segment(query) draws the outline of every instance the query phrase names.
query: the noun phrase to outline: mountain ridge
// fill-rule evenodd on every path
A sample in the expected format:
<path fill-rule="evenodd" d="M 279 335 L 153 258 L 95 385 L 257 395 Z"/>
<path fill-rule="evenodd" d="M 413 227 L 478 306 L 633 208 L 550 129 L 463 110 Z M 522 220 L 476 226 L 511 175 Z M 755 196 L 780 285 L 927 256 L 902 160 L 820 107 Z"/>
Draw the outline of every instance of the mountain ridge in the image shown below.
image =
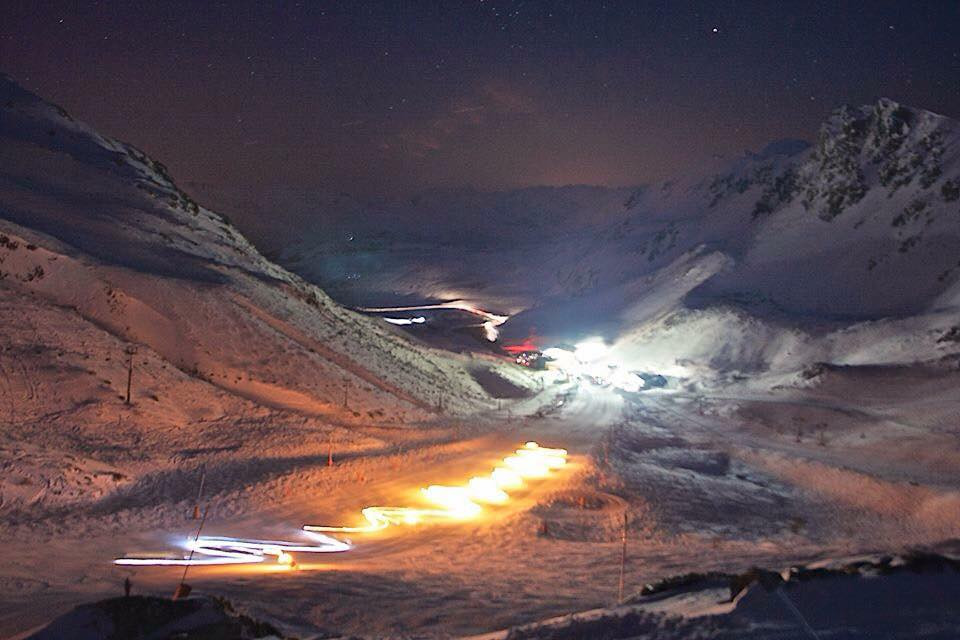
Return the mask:
<path fill-rule="evenodd" d="M 507 339 L 522 339 L 533 327 L 548 340 L 569 342 L 598 332 L 612 341 L 645 330 L 637 325 L 667 313 L 740 307 L 760 322 L 792 323 L 801 334 L 814 326 L 851 327 L 859 323 L 912 318 L 932 310 L 947 313 L 938 322 L 947 322 L 956 308 L 960 245 L 960 128 L 952 119 L 882 98 L 869 105 L 837 108 L 823 123 L 813 145 L 791 140 L 773 142 L 763 150 L 726 161 L 726 169 L 705 175 L 692 174 L 630 190 L 621 207 L 594 207 L 596 224 L 542 225 L 526 236 L 520 249 L 510 237 L 511 222 L 528 216 L 522 197 L 490 194 L 491 229 L 501 229 L 488 237 L 465 233 L 451 248 L 433 247 L 414 234 L 382 234 L 375 243 L 363 243 L 364 233 L 378 234 L 359 223 L 351 242 L 305 234 L 303 241 L 280 254 L 277 259 L 310 280 L 326 283 L 337 296 L 367 295 L 382 301 L 398 295 L 442 299 L 454 296 L 515 315 L 502 329 Z M 629 310 L 643 308 L 645 296 L 656 306 L 659 275 L 714 252 L 726 255 L 725 267 L 714 269 L 668 308 L 644 311 L 631 319 Z M 437 237 L 459 230 L 459 212 L 469 210 L 453 201 L 446 204 L 445 216 L 429 216 Z M 413 205 L 404 214 L 409 220 L 427 216 Z"/>
<path fill-rule="evenodd" d="M 317 441 L 299 444 L 306 452 L 335 436 L 344 449 L 376 442 L 355 428 L 373 424 L 392 428 L 445 422 L 444 416 L 472 414 L 496 405 L 471 372 L 503 366 L 495 360 L 475 360 L 430 348 L 380 322 L 339 306 L 320 289 L 263 257 L 226 219 L 196 203 L 175 184 L 163 166 L 133 147 L 101 135 L 7 79 L 0 81 L 0 292 L 7 301 L 0 312 L 6 331 L 0 344 L 0 386 L 10 405 L 4 410 L 13 430 L 0 434 L 4 445 L 20 451 L 25 480 L 18 485 L 15 474 L 0 483 L 1 509 L 53 506 L 96 497 L 71 470 L 75 439 L 97 438 L 106 421 L 118 424 L 111 477 L 133 479 L 145 472 L 143 458 L 177 461 L 180 451 L 203 450 L 208 439 L 232 444 L 239 432 L 247 435 L 237 446 L 265 455 L 287 451 L 301 430 Z M 534 384 L 514 374 L 516 385 Z M 130 391 L 121 381 L 133 379 Z"/>

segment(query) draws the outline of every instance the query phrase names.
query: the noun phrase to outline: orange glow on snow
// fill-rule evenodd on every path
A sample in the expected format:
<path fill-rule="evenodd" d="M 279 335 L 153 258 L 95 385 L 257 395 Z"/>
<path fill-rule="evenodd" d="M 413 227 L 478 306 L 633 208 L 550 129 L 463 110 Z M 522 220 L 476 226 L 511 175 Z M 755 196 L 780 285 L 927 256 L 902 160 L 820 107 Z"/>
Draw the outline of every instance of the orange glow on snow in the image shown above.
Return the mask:
<path fill-rule="evenodd" d="M 516 450 L 514 454 L 504 458 L 502 464 L 493 469 L 487 476 L 476 476 L 470 479 L 465 486 L 430 485 L 419 493 L 433 508 L 369 506 L 360 511 L 368 523 L 364 526 L 334 526 L 304 525 L 306 531 L 330 533 L 364 533 L 382 530 L 391 525 L 418 524 L 427 521 L 458 521 L 474 519 L 483 513 L 482 503 L 491 504 L 503 504 L 509 500 L 508 490 L 521 488 L 525 478 L 545 478 L 554 470 L 565 466 L 567 450 L 542 447 L 537 442 L 528 442 L 521 448 Z"/>
<path fill-rule="evenodd" d="M 292 553 L 332 553 L 351 550 L 351 544 L 325 534 L 332 533 L 366 533 L 382 530 L 392 525 L 415 525 L 427 522 L 472 520 L 484 514 L 484 504 L 495 505 L 506 503 L 510 497 L 507 491 L 523 488 L 525 479 L 544 478 L 566 464 L 567 450 L 542 447 L 537 442 L 529 442 L 508 456 L 487 475 L 473 477 L 463 486 L 428 485 L 417 494 L 430 506 L 420 507 L 369 506 L 360 511 L 367 524 L 359 526 L 329 526 L 305 525 L 303 535 L 310 537 L 309 542 L 270 541 L 214 536 L 199 536 L 186 540 L 184 546 L 191 554 L 181 557 L 127 557 L 116 559 L 114 564 L 140 566 L 247 565 L 262 563 L 272 557 L 276 561 L 270 565 L 280 570 L 297 567 Z"/>

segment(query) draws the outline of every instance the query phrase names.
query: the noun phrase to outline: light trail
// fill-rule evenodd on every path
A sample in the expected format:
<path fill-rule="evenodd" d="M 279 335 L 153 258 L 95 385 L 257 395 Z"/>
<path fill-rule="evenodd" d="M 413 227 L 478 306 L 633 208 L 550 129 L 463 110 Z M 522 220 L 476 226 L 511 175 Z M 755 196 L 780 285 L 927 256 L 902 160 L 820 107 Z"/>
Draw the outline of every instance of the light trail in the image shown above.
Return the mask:
<path fill-rule="evenodd" d="M 381 506 L 372 506 L 362 509 L 361 514 L 368 524 L 357 526 L 304 525 L 304 530 L 312 532 L 337 533 L 368 533 L 382 530 L 392 525 L 412 525 L 424 522 L 469 520 L 480 515 L 483 510 L 482 504 L 502 504 L 509 499 L 507 490 L 522 488 L 525 479 L 543 478 L 548 476 L 552 470 L 561 468 L 566 464 L 567 450 L 543 447 L 535 442 L 528 442 L 521 448 L 516 450 L 514 455 L 508 456 L 486 476 L 477 476 L 470 479 L 466 486 L 449 486 L 433 485 L 421 490 L 421 495 L 433 508 Z"/>
<path fill-rule="evenodd" d="M 499 330 L 495 327 L 497 327 L 491 320 L 485 320 L 482 325 L 484 332 L 485 338 L 490 342 L 495 342 L 499 337 Z"/>
<path fill-rule="evenodd" d="M 318 533 L 304 532 L 313 539 L 314 544 L 308 544 L 285 541 L 257 540 L 214 536 L 201 536 L 196 539 L 186 539 L 183 544 L 186 549 L 201 557 L 191 558 L 145 557 L 147 558 L 125 557 L 114 560 L 114 564 L 128 566 L 193 566 L 260 563 L 273 556 L 279 564 L 292 565 L 293 559 L 290 553 L 328 553 L 348 551 L 352 545 L 335 538 Z"/>
<path fill-rule="evenodd" d="M 417 316 L 419 317 L 407 318 L 400 318 L 384 317 L 383 319 L 388 323 L 400 326 L 406 326 L 416 324 L 424 324 L 427 319 L 423 316 Z"/>
<path fill-rule="evenodd" d="M 460 300 L 424 305 L 393 307 L 379 307 L 357 308 L 358 311 L 368 313 L 387 313 L 429 310 L 450 309 L 460 310 L 484 318 L 482 325 L 486 339 L 491 342 L 495 342 L 499 337 L 499 331 L 497 327 L 505 323 L 510 316 L 491 313 Z M 407 325 L 424 323 L 425 319 L 422 316 L 410 319 L 385 317 L 384 320 L 395 325 Z"/>
<path fill-rule="evenodd" d="M 464 311 L 468 313 L 482 317 L 494 327 L 501 325 L 508 320 L 511 316 L 495 314 L 484 310 L 469 304 L 461 300 L 456 300 L 452 301 L 425 305 L 404 306 L 396 307 L 376 307 L 358 308 L 357 311 L 368 313 L 385 313 L 414 311 L 451 309 Z"/>
<path fill-rule="evenodd" d="M 413 525 L 430 522 L 471 520 L 482 514 L 484 504 L 500 505 L 509 501 L 508 491 L 523 488 L 525 480 L 545 477 L 566 464 L 567 453 L 565 449 L 548 448 L 531 441 L 507 457 L 486 476 L 475 476 L 462 486 L 431 485 L 420 490 L 421 497 L 432 506 L 428 508 L 368 506 L 360 511 L 367 524 L 359 526 L 330 526 L 306 525 L 302 528 L 312 543 L 250 539 L 216 536 L 201 536 L 185 540 L 183 546 L 191 555 L 182 557 L 125 557 L 114 560 L 114 564 L 125 566 L 193 566 L 236 565 L 261 563 L 272 557 L 279 565 L 294 566 L 293 553 L 336 553 L 351 550 L 351 544 L 326 534 L 331 533 L 368 533 L 382 530 L 392 525 Z"/>

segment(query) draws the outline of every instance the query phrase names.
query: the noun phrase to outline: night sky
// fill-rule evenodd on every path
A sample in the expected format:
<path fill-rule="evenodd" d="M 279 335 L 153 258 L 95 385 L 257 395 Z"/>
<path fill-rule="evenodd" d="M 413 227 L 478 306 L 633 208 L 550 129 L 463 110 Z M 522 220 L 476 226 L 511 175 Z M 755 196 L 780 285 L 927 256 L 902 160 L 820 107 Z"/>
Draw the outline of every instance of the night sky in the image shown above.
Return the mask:
<path fill-rule="evenodd" d="M 457 1 L 436 2 L 58 2 L 6 0 L 0 25 L 0 70 L 105 133 L 132 142 L 166 163 L 179 181 L 207 183 L 246 196 L 285 187 L 367 195 L 406 193 L 429 187 L 470 185 L 498 189 L 522 185 L 579 183 L 633 185 L 664 178 L 718 154 L 731 155 L 781 137 L 812 138 L 825 115 L 840 103 L 866 103 L 882 95 L 956 117 L 960 116 L 960 2 L 754 2 L 666 3 Z"/>

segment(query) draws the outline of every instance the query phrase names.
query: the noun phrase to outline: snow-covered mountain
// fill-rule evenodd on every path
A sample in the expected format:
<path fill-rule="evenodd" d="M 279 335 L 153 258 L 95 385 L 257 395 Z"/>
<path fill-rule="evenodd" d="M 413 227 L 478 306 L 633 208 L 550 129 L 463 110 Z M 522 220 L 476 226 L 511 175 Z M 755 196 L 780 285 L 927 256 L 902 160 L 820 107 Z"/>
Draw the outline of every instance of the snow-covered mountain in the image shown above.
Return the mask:
<path fill-rule="evenodd" d="M 433 298 L 462 297 L 515 315 L 503 329 L 507 338 L 525 336 L 532 328 L 550 340 L 564 341 L 602 333 L 632 359 L 665 369 L 682 362 L 715 370 L 796 370 L 813 361 L 900 362 L 937 358 L 954 350 L 953 334 L 960 295 L 960 125 L 948 118 L 881 99 L 874 105 L 838 108 L 822 127 L 813 145 L 789 139 L 723 164 L 714 174 L 689 176 L 632 190 L 577 187 L 532 189 L 494 194 L 453 194 L 392 204 L 391 219 L 419 221 L 423 229 L 409 234 L 399 224 L 381 225 L 375 216 L 354 215 L 349 237 L 310 235 L 280 256 L 279 261 L 308 278 L 332 286 L 347 299 L 409 295 Z"/>
<path fill-rule="evenodd" d="M 960 277 L 960 211 L 956 190 L 960 180 L 960 127 L 950 119 L 883 99 L 871 106 L 838 109 L 822 127 L 815 145 L 779 164 L 763 162 L 744 171 L 744 166 L 690 190 L 695 202 L 709 200 L 696 218 L 696 231 L 687 224 L 672 260 L 691 261 L 690 246 L 701 252 L 722 252 L 728 263 L 688 293 L 682 305 L 657 325 L 635 323 L 621 339 L 624 352 L 654 360 L 662 366 L 679 360 L 716 369 L 795 370 L 817 360 L 846 364 L 891 364 L 936 359 L 956 351 L 957 344 L 949 338 L 958 322 L 958 281 Z"/>
<path fill-rule="evenodd" d="M 726 163 L 713 173 L 635 189 L 533 188 L 511 192 L 437 191 L 401 201 L 372 202 L 341 194 L 314 203 L 328 214 L 282 257 L 317 283 L 295 276 L 259 253 L 227 220 L 188 197 L 161 165 L 131 146 L 102 136 L 4 78 L 0 94 L 0 532 L 7 549 L 0 633 L 21 633 L 80 601 L 114 595 L 129 575 L 137 594 L 170 591 L 181 570 L 120 568 L 109 560 L 158 553 L 193 533 L 291 541 L 303 522 L 351 524 L 366 504 L 414 504 L 416 488 L 431 482 L 458 483 L 530 437 L 569 449 L 575 462 L 472 521 L 354 538 L 358 553 L 297 571 L 196 569 L 189 576 L 198 590 L 215 590 L 259 618 L 294 623 L 298 635 L 414 633 L 445 637 L 608 605 L 614 598 L 619 557 L 624 559 L 625 593 L 677 571 L 707 571 L 706 583 L 689 576 L 660 583 L 624 605 L 492 635 L 518 637 L 675 631 L 679 637 L 702 637 L 714 622 L 730 632 L 796 629 L 780 601 L 789 597 L 821 629 L 851 624 L 823 603 L 852 601 L 874 586 L 872 602 L 854 612 L 866 635 L 883 626 L 868 615 L 905 592 L 954 594 L 958 582 L 944 571 L 917 577 L 882 559 L 860 575 L 792 569 L 768 594 L 769 572 L 749 572 L 762 583 L 730 602 L 727 584 L 749 565 L 777 567 L 958 538 L 956 433 L 958 317 L 956 125 L 950 120 L 888 103 L 837 112 L 814 147 L 789 140 Z M 560 342 L 602 332 L 629 366 L 688 377 L 687 384 L 635 395 L 549 375 L 536 379 L 503 358 L 445 353 L 336 302 L 315 284 L 330 284 L 346 299 L 461 298 L 513 314 L 503 333 Z M 907 632 L 943 613 L 935 608 L 894 621 Z M 308 206 L 310 194 L 290 192 L 289 207 Z M 923 366 L 813 366 L 918 362 Z M 702 394 L 696 384 L 732 383 Z M 872 572 L 898 574 L 875 582 Z"/>
<path fill-rule="evenodd" d="M 20 461 L 0 478 L 0 507 L 93 497 L 91 486 L 110 491 L 120 479 L 138 475 L 149 461 L 176 460 L 185 451 L 218 451 L 240 446 L 264 454 L 296 446 L 300 452 L 336 436 L 345 448 L 364 442 L 364 436 L 336 425 L 409 422 L 435 418 L 438 406 L 448 413 L 468 413 L 494 404 L 471 374 L 479 364 L 419 345 L 384 324 L 342 308 L 318 288 L 265 259 L 226 219 L 196 203 L 173 182 L 162 165 L 130 145 L 103 136 L 4 77 L 0 76 L 0 331 L 0 423 L 0 446 Z M 133 377 L 130 403 L 126 402 L 128 376 Z"/>

